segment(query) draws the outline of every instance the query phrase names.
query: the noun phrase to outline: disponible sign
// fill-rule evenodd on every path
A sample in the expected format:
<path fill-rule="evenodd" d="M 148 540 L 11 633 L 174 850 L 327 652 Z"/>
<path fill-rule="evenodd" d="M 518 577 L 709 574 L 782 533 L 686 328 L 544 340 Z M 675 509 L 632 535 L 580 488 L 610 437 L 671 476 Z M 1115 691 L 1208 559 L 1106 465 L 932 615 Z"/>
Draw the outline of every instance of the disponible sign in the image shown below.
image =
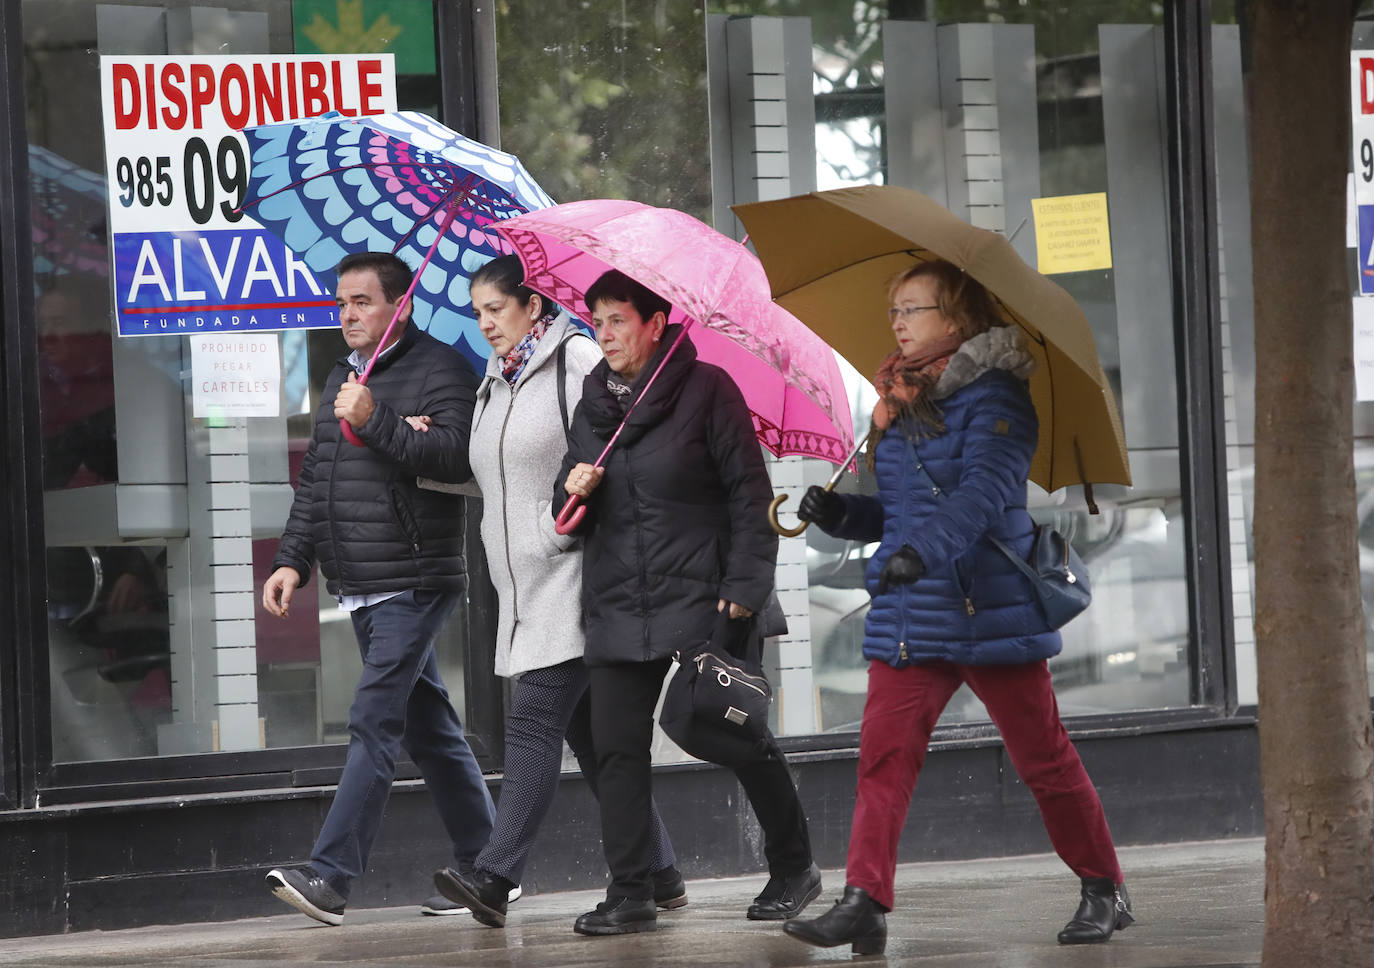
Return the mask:
<path fill-rule="evenodd" d="M 241 128 L 336 112 L 352 117 L 396 110 L 393 56 L 377 55 L 146 57 L 101 56 L 101 74 L 115 302 L 120 336 L 243 332 L 336 326 L 332 279 L 316 275 L 279 240 L 240 209 L 246 202 L 250 158 Z"/>
<path fill-rule="evenodd" d="M 1360 295 L 1374 295 L 1374 51 L 1353 51 L 1351 57 L 1351 77 L 1353 176 L 1356 216 Z"/>
<path fill-rule="evenodd" d="M 278 417 L 281 385 L 278 337 L 273 333 L 236 335 L 200 334 L 191 337 L 193 416 L 197 418 Z"/>

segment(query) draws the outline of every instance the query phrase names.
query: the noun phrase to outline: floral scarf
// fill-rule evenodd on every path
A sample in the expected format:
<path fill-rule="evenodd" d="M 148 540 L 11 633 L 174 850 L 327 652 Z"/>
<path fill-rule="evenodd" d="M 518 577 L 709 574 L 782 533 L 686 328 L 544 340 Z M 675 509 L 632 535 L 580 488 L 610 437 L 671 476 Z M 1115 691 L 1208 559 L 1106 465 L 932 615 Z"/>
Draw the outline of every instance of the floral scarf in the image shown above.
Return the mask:
<path fill-rule="evenodd" d="M 499 358 L 504 379 L 513 387 L 526 367 L 538 344 L 557 314 L 556 310 L 547 313 L 535 322 L 528 333 L 514 346 L 509 354 Z"/>
<path fill-rule="evenodd" d="M 923 438 L 937 436 L 945 430 L 943 414 L 932 398 L 931 391 L 947 368 L 951 359 L 963 342 L 962 337 L 951 335 L 927 346 L 919 356 L 907 360 L 896 350 L 883 361 L 874 379 L 874 384 L 881 397 L 874 410 L 867 445 L 868 463 L 871 470 L 874 466 L 876 445 L 891 424 L 897 419 L 908 417 L 915 423 L 917 436 Z"/>

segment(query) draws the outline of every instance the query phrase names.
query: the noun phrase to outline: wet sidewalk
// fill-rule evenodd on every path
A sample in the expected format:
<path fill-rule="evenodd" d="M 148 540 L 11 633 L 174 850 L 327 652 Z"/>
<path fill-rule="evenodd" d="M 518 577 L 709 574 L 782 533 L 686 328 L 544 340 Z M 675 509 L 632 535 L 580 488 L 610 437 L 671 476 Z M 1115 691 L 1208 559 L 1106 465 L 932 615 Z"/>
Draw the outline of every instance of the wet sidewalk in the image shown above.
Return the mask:
<path fill-rule="evenodd" d="M 853 958 L 846 948 L 813 949 L 782 935 L 779 925 L 747 921 L 742 914 L 765 878 L 690 880 L 688 907 L 660 916 L 656 933 L 590 939 L 572 933 L 573 919 L 601 899 L 601 893 L 584 891 L 528 896 L 512 905 L 505 930 L 485 928 L 467 916 L 423 917 L 415 907 L 348 911 L 342 927 L 327 927 L 295 913 L 239 921 L 0 940 L 0 966 L 87 968 L 148 965 L 157 968 L 246 968 L 305 965 L 450 966 L 454 968 L 552 968 L 556 966 L 740 966 L 776 968 L 838 962 L 952 968 L 1258 968 L 1263 926 L 1263 842 L 1250 839 L 1122 849 L 1121 856 L 1138 922 L 1104 946 L 1060 947 L 1054 936 L 1076 907 L 1077 882 L 1053 855 L 902 866 L 897 873 L 897 910 L 890 916 L 887 955 Z M 812 916 L 827 908 L 843 887 L 842 871 L 825 871 L 825 893 L 807 911 Z"/>

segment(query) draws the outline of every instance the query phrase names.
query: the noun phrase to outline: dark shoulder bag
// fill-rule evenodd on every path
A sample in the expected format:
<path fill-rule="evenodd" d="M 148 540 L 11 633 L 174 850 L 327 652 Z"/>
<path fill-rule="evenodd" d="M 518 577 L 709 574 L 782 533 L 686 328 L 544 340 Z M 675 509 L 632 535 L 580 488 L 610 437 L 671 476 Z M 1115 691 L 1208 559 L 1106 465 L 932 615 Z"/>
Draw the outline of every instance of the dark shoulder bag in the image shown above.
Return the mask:
<path fill-rule="evenodd" d="M 765 753 L 772 689 L 760 669 L 762 642 L 756 618 L 730 620 L 726 611 L 718 614 L 711 640 L 677 654 L 679 665 L 666 690 L 659 719 L 660 726 L 674 743 L 694 757 L 729 767 L 755 762 Z"/>
<path fill-rule="evenodd" d="M 1052 629 L 1059 629 L 1087 608 L 1091 600 L 1091 590 L 1088 571 L 1069 541 L 1050 525 L 1038 525 L 1028 560 L 1023 559 L 1001 540 L 990 534 L 985 535 L 1011 563 L 1027 577 L 1031 584 L 1047 622 Z M 929 477 L 913 441 L 911 445 L 917 473 L 923 476 L 937 496 L 944 497 L 946 492 Z"/>

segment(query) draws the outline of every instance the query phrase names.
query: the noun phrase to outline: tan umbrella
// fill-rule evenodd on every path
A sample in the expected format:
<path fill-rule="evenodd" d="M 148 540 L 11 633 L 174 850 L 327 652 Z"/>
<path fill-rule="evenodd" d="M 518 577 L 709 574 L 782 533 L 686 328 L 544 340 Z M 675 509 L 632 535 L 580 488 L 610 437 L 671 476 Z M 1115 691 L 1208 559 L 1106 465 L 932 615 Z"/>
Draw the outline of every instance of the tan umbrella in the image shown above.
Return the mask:
<path fill-rule="evenodd" d="M 1029 478 L 1048 491 L 1079 483 L 1131 483 L 1124 436 L 1113 393 L 1104 374 L 1086 315 L 1065 290 L 1026 264 L 1001 234 L 973 227 L 921 193 L 895 186 L 862 186 L 734 206 L 764 264 L 774 299 L 820 335 L 861 373 L 871 377 L 896 344 L 887 316 L 888 281 L 917 261 L 946 259 L 986 286 L 1008 322 L 1020 327 L 1037 362 L 1030 389 L 1040 422 L 1039 442 Z"/>

